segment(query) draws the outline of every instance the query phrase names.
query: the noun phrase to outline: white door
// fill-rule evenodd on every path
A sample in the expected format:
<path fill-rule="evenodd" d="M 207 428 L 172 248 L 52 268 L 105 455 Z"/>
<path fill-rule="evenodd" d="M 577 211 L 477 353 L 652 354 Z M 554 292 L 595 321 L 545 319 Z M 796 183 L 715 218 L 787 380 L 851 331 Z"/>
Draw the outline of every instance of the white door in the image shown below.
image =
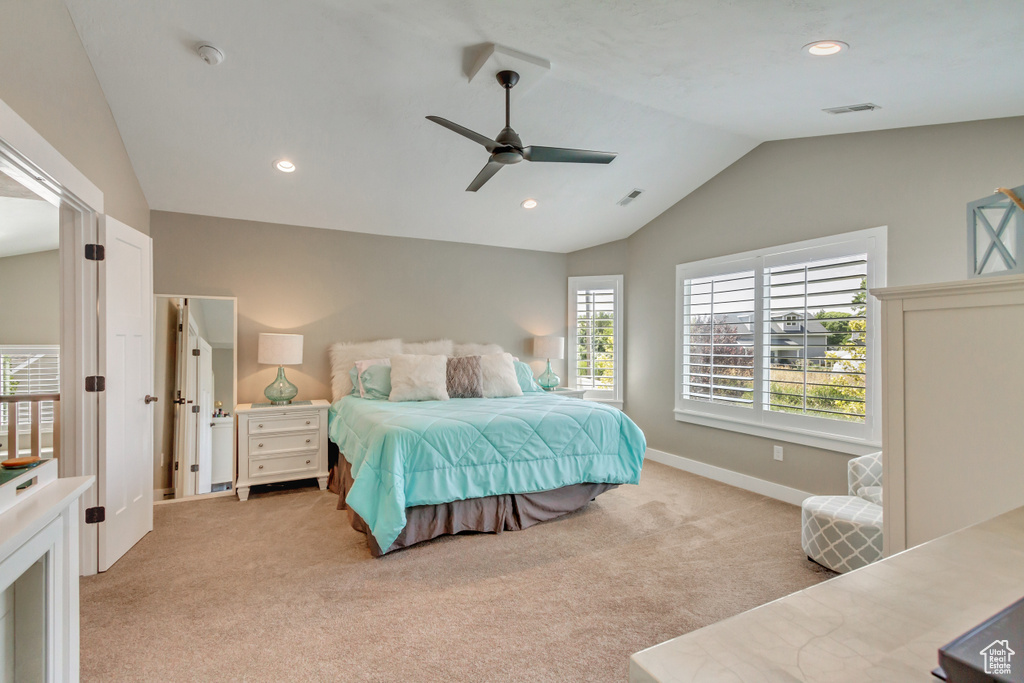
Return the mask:
<path fill-rule="evenodd" d="M 193 465 L 196 465 L 197 426 L 196 415 L 193 409 L 197 404 L 197 357 L 195 353 L 198 349 L 198 327 L 189 310 L 188 300 L 185 298 L 183 334 L 180 340 L 178 362 L 178 370 L 182 387 L 178 407 L 180 418 L 180 439 L 175 442 L 175 476 L 176 486 L 175 497 L 180 498 L 195 495 L 196 481 Z"/>
<path fill-rule="evenodd" d="M 100 241 L 105 247 L 105 259 L 99 276 L 101 313 L 100 350 L 106 387 L 101 396 L 100 442 L 97 483 L 99 505 L 105 509 L 105 521 L 98 524 L 98 571 L 106 571 L 153 527 L 153 406 L 146 399 L 153 390 L 154 320 L 152 270 L 152 239 L 114 219 L 105 216 L 100 222 Z"/>
<path fill-rule="evenodd" d="M 212 442 L 214 381 L 212 361 L 212 347 L 202 336 L 198 340 L 197 385 L 197 403 L 200 412 L 195 413 L 197 437 L 197 459 L 198 469 L 196 473 L 196 494 L 211 493 Z"/>

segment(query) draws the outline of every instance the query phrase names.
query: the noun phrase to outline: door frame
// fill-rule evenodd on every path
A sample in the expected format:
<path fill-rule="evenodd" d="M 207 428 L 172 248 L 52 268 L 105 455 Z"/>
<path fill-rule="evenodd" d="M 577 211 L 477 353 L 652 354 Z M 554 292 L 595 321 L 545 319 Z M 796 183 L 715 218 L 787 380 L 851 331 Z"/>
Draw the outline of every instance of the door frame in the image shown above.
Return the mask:
<path fill-rule="evenodd" d="M 104 211 L 104 193 L 0 98 L 0 155 L 61 199 L 60 216 L 61 398 L 61 455 L 58 464 L 60 477 L 96 475 L 98 470 L 99 416 L 99 394 L 85 392 L 85 376 L 101 374 L 99 361 L 98 262 L 84 259 L 85 245 L 97 242 L 98 218 Z M 79 526 L 80 568 L 82 575 L 96 574 L 98 567 L 98 529 L 84 523 L 84 510 L 97 505 L 97 488 L 95 484 L 80 497 L 78 518 L 83 520 Z"/>

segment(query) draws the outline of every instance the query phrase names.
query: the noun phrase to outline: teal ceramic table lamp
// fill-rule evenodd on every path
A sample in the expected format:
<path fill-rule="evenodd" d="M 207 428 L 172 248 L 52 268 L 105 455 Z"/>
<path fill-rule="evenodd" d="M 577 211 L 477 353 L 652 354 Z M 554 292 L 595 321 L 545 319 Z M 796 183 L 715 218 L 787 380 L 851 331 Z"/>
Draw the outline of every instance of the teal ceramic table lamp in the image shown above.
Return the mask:
<path fill-rule="evenodd" d="M 258 362 L 262 364 L 279 365 L 279 370 L 276 379 L 265 390 L 265 396 L 272 405 L 289 405 L 298 392 L 297 387 L 285 378 L 283 366 L 302 364 L 303 335 L 290 334 L 260 333 L 258 345 Z"/>
<path fill-rule="evenodd" d="M 544 390 L 551 391 L 559 385 L 560 379 L 552 370 L 550 359 L 564 359 L 565 337 L 551 336 L 533 337 L 533 353 L 535 357 L 547 359 L 546 371 L 537 378 L 537 382 Z"/>

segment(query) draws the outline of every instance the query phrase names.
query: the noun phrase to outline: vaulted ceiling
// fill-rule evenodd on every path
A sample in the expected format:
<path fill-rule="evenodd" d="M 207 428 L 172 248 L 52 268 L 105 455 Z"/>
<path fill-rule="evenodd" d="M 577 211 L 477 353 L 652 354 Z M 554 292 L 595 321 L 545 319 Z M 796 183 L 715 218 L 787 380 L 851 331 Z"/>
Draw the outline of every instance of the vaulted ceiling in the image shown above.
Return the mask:
<path fill-rule="evenodd" d="M 975 2 L 906 1 L 752 0 L 517 0 L 376 0 L 183 0 L 141 3 L 134 0 L 67 0 L 151 208 L 316 227 L 564 252 L 626 237 L 763 141 L 1024 114 L 1024 17 L 1019 0 Z M 467 80 L 467 69 L 482 44 L 491 42 L 550 60 L 550 72 L 513 98 L 512 124 L 526 143 L 615 151 L 620 155 L 610 166 L 525 163 L 506 168 L 476 194 L 463 191 L 488 158 L 484 149 L 424 119 L 433 113 L 493 137 L 504 125 L 502 91 L 491 77 Z M 803 45 L 822 38 L 846 41 L 851 49 L 832 57 L 814 58 L 801 51 Z M 201 42 L 211 42 L 227 55 L 221 66 L 207 66 L 194 51 Z M 873 101 L 882 110 L 829 116 L 822 108 Z M 287 176 L 271 167 L 281 157 L 295 162 L 298 171 Z M 626 208 L 616 203 L 636 187 L 645 192 Z M 528 197 L 540 203 L 529 212 L 519 206 Z"/>

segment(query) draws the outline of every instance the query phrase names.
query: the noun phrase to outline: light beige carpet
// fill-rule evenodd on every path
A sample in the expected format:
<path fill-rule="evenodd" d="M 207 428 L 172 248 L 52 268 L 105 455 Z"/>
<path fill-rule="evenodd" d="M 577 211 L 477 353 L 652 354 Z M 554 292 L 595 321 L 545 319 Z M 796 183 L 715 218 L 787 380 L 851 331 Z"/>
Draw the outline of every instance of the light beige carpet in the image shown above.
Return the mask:
<path fill-rule="evenodd" d="M 373 560 L 362 536 L 348 526 L 346 513 L 335 510 L 336 496 L 313 488 L 254 495 L 246 503 L 224 498 L 155 507 L 155 529 L 105 574 L 81 580 L 81 672 L 84 681 L 624 681 L 631 653 L 827 579 L 831 574 L 807 560 L 801 550 L 799 508 L 650 462 L 646 463 L 640 486 L 625 486 L 604 494 L 579 513 L 519 532 L 447 537 Z"/>

